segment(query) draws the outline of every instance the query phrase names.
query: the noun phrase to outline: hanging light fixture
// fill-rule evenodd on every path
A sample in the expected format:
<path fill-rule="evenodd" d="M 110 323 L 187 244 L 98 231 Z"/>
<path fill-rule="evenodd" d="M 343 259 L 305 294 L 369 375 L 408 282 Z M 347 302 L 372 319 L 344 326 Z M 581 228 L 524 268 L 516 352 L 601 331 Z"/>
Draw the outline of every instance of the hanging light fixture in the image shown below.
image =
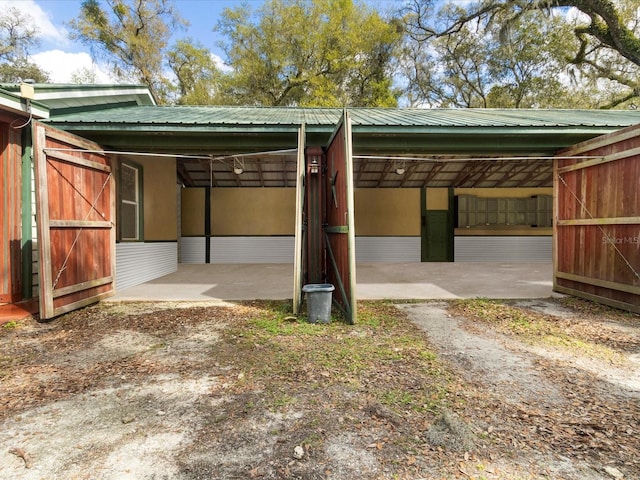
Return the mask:
<path fill-rule="evenodd" d="M 394 160 L 395 173 L 398 175 L 402 175 L 406 172 L 404 160 L 401 161 L 403 162 L 399 165 L 398 166 Z"/>
<path fill-rule="evenodd" d="M 234 172 L 236 175 L 240 175 L 244 172 L 244 168 L 243 164 L 239 159 L 235 158 L 234 159 Z"/>

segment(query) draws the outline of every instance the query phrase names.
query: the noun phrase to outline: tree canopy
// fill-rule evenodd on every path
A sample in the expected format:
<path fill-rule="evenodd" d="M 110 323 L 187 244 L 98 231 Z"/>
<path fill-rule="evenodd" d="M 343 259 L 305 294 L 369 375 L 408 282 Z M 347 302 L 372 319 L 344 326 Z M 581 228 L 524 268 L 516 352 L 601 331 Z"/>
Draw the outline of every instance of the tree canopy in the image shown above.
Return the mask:
<path fill-rule="evenodd" d="M 94 56 L 108 61 L 116 77 L 129 81 L 141 82 L 147 85 L 152 93 L 161 103 L 168 99 L 167 85 L 163 70 L 166 51 L 170 35 L 184 23 L 169 0 L 105 0 L 106 7 L 98 0 L 83 0 L 78 17 L 70 22 L 72 37 L 87 45 Z"/>
<path fill-rule="evenodd" d="M 220 72 L 209 50 L 199 43 L 190 40 L 179 40 L 167 53 L 167 63 L 175 75 L 176 85 L 176 102 L 180 104 L 203 105 L 214 103 L 216 94 L 219 90 L 220 80 Z"/>
<path fill-rule="evenodd" d="M 107 60 L 118 78 L 147 84 L 159 103 L 307 106 L 418 106 L 525 108 L 625 108 L 640 100 L 640 11 L 635 0 L 482 0 L 472 3 L 432 0 L 407 0 L 392 17 L 385 17 L 363 0 L 267 0 L 251 9 L 248 4 L 225 10 L 215 28 L 223 37 L 224 65 L 222 69 L 206 46 L 189 39 L 168 42 L 187 23 L 178 15 L 173 0 L 83 0 L 79 16 L 70 23 L 72 36 L 89 46 L 93 55 Z M 0 71 L 15 67 L 25 72 L 26 54 L 10 62 L 4 61 L 5 36 L 0 42 Z M 16 52 L 23 52 L 34 44 L 35 35 L 23 29 L 27 35 Z M 90 77 L 79 74 L 78 81 Z"/>
<path fill-rule="evenodd" d="M 384 21 L 377 12 L 364 4 L 346 0 L 268 0 L 254 14 L 245 7 L 225 10 L 217 28 L 228 40 L 224 46 L 231 72 L 225 76 L 220 96 L 223 102 L 237 104 L 320 106 L 396 106 L 399 93 L 394 91 L 390 68 L 401 38 L 401 32 L 396 24 Z"/>
<path fill-rule="evenodd" d="M 467 30 L 487 29 L 497 34 L 501 44 L 511 45 L 514 52 L 527 52 L 542 66 L 548 58 L 546 50 L 540 50 L 541 35 L 561 35 L 558 46 L 554 48 L 560 55 L 556 59 L 557 66 L 564 66 L 565 74 L 573 76 L 574 84 L 584 91 L 583 100 L 596 91 L 599 95 L 600 106 L 608 108 L 624 104 L 640 97 L 640 11 L 635 0 L 486 0 L 469 4 L 448 15 L 433 17 L 435 3 L 431 0 L 412 0 L 405 10 L 405 25 L 410 39 L 423 47 L 459 37 Z M 540 31 L 529 37 L 529 42 L 519 44 L 518 38 L 522 36 L 522 21 L 532 17 L 536 17 Z M 569 83 L 567 78 L 564 83 L 565 89 Z"/>
<path fill-rule="evenodd" d="M 28 59 L 29 51 L 38 45 L 37 28 L 33 26 L 33 19 L 14 7 L 9 7 L 0 14 L 0 82 L 19 82 L 29 79 L 39 82 L 48 82 L 48 74 Z"/>
<path fill-rule="evenodd" d="M 445 35 L 433 35 L 428 37 L 408 36 L 404 52 L 408 58 L 403 62 L 409 82 L 408 97 L 412 104 L 449 107 L 533 108 L 560 107 L 564 108 L 593 106 L 584 86 L 575 92 L 569 87 L 570 79 L 567 69 L 567 51 L 577 44 L 568 25 L 561 17 L 549 17 L 538 11 L 531 11 L 509 20 L 509 37 L 505 40 L 504 19 L 498 19 L 499 13 L 490 21 L 485 18 L 478 18 L 460 25 L 458 29 L 449 32 Z M 446 24 L 464 14 L 464 9 L 453 4 L 449 4 L 438 12 L 436 20 Z"/>

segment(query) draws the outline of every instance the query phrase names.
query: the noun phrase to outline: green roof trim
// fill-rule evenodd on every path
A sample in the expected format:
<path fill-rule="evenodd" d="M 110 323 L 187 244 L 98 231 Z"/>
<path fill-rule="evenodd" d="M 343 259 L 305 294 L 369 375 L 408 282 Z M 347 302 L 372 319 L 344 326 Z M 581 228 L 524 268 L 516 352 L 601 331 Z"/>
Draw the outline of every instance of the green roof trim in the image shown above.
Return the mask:
<path fill-rule="evenodd" d="M 21 116 L 28 116 L 31 114 L 38 119 L 45 119 L 49 118 L 49 108 L 45 105 L 36 101 L 31 101 L 30 104 L 31 111 L 30 112 L 27 106 L 27 101 L 21 97 L 18 88 L 18 93 L 9 92 L 0 88 L 0 109 L 8 111 Z"/>
<path fill-rule="evenodd" d="M 83 112 L 88 112 L 98 109 L 104 109 L 118 107 L 147 105 L 155 107 L 156 103 L 146 86 L 140 85 L 123 85 L 101 84 L 80 85 L 72 84 L 31 84 L 34 89 L 34 100 L 48 107 L 52 116 Z M 0 84 L 1 89 L 19 95 L 20 89 L 20 84 Z"/>

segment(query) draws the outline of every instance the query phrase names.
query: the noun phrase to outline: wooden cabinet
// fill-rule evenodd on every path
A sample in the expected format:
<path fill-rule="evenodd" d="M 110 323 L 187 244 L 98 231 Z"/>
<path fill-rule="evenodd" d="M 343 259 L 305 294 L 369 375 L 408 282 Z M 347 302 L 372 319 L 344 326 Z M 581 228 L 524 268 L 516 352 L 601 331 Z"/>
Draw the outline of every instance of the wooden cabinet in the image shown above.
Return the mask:
<path fill-rule="evenodd" d="M 471 195 L 457 195 L 457 220 L 456 227 L 461 228 L 469 228 L 479 226 L 503 225 L 510 226 L 552 227 L 552 207 L 553 203 L 551 195 L 540 195 L 523 198 L 492 198 L 478 197 Z"/>

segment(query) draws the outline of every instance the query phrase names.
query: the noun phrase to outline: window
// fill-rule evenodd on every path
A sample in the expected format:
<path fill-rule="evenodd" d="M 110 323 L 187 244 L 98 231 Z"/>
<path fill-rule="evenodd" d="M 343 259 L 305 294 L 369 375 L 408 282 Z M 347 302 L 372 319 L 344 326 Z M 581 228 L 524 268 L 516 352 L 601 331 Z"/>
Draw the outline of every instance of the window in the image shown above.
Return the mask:
<path fill-rule="evenodd" d="M 120 195 L 119 210 L 119 224 L 120 240 L 127 241 L 133 241 L 142 240 L 142 194 L 141 190 L 142 170 L 140 166 L 130 163 L 120 163 L 120 180 L 119 191 Z"/>

